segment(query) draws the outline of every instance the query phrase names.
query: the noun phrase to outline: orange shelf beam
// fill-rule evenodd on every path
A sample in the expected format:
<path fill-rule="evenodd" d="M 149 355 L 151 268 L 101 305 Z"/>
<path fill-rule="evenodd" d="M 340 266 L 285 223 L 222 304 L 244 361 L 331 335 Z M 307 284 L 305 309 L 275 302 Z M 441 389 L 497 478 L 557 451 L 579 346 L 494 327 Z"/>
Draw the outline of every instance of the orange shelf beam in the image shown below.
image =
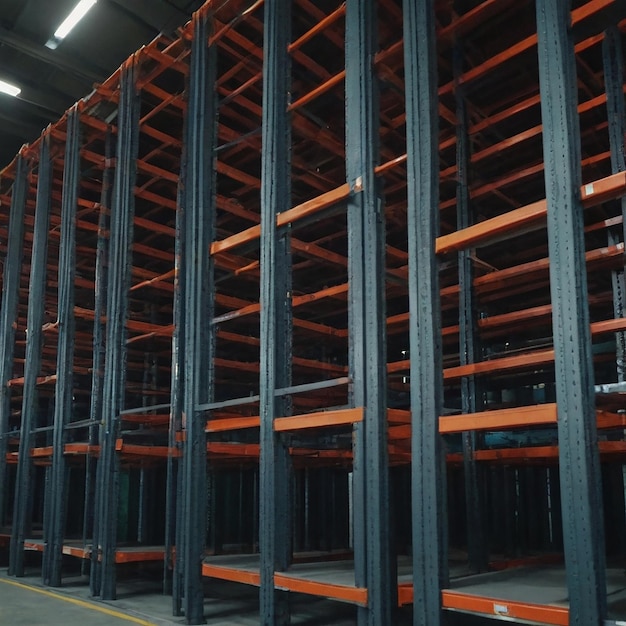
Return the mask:
<path fill-rule="evenodd" d="M 289 417 L 282 417 L 274 419 L 274 431 L 280 432 L 332 426 L 338 426 L 351 424 L 362 421 L 364 417 L 364 409 L 361 407 L 357 408 L 329 411 L 324 411 Z"/>
<path fill-rule="evenodd" d="M 463 229 L 437 238 L 436 245 L 436 253 L 442 254 L 499 241 L 506 234 L 519 235 L 542 227 L 547 215 L 546 200 L 541 200 Z M 626 172 L 621 172 L 582 186 L 581 191 L 583 206 L 587 208 L 621 196 L 626 195 Z"/>
<path fill-rule="evenodd" d="M 444 434 L 455 433 L 472 430 L 496 430 L 546 424 L 552 424 L 557 422 L 557 405 L 553 403 L 480 412 L 469 414 L 449 416 L 440 416 L 439 421 L 439 433 Z"/>
<path fill-rule="evenodd" d="M 325 583 L 298 578 L 278 572 L 274 576 L 274 583 L 276 589 L 291 591 L 340 600 L 363 606 L 367 606 L 368 598 L 368 592 L 366 588 L 354 587 Z"/>
<path fill-rule="evenodd" d="M 442 590 L 442 606 L 447 609 L 452 609 L 487 615 L 493 615 L 517 619 L 522 619 L 537 622 L 548 625 L 563 626 L 569 626 L 569 610 L 565 607 L 550 605 L 541 605 L 516 601 L 503 600 L 495 598 L 471 595 L 450 590 Z"/>

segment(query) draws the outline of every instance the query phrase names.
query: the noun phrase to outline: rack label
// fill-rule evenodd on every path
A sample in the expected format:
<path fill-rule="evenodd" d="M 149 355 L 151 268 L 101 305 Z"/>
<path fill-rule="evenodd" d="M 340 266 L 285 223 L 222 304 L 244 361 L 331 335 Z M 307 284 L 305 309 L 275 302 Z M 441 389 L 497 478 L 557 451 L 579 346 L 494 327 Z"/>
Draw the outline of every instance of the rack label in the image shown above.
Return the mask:
<path fill-rule="evenodd" d="M 499 604 L 494 604 L 493 606 L 493 610 L 494 614 L 501 615 L 508 615 L 509 611 L 507 605 Z"/>

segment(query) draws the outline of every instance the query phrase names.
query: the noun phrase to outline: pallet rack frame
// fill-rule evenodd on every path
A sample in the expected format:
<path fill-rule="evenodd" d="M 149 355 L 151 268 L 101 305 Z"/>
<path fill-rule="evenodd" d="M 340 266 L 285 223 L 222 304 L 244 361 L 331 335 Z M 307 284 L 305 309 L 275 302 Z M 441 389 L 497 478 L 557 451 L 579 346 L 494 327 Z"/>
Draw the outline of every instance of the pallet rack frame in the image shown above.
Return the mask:
<path fill-rule="evenodd" d="M 116 564 L 132 560 L 163 560 L 165 588 L 172 587 L 173 612 L 192 624 L 203 622 L 205 575 L 259 585 L 262 623 L 288 624 L 287 589 L 356 603 L 359 624 L 390 624 L 396 606 L 412 602 L 414 624 L 442 624 L 444 608 L 490 613 L 499 600 L 458 593 L 449 576 L 442 433 L 463 433 L 470 562 L 473 571 L 486 569 L 488 556 L 480 528 L 480 463 L 560 457 L 560 476 L 570 609 L 508 601 L 509 615 L 551 623 L 594 623 L 607 617 L 599 457 L 624 454 L 620 441 L 597 441 L 597 428 L 624 428 L 621 413 L 594 411 L 592 337 L 615 335 L 618 382 L 623 379 L 623 270 L 625 206 L 623 74 L 620 49 L 624 21 L 573 45 L 569 28 L 611 7 L 611 0 L 571 3 L 558 0 L 537 0 L 538 32 L 467 70 L 439 63 L 437 45 L 454 48 L 453 58 L 463 57 L 462 38 L 515 3 L 486 1 L 438 27 L 435 2 L 384 3 L 404 23 L 404 41 L 390 43 L 372 0 L 351 0 L 325 13 L 306 0 L 243 2 L 233 11 L 207 3 L 174 42 L 160 38 L 128 60 L 116 74 L 42 136 L 39 157 L 28 146 L 2 176 L 14 180 L 3 278 L 0 449 L 0 480 L 7 485 L 5 458 L 18 461 L 10 570 L 22 576 L 24 547 L 43 551 L 44 582 L 60 585 L 63 553 L 91 560 L 91 593 L 108 600 L 115 597 Z M 352 468 L 354 585 L 324 584 L 300 574 L 292 550 L 292 474 L 304 465 L 315 467 L 306 439 L 336 427 L 352 430 L 351 448 L 318 448 L 320 463 L 336 462 Z M 216 514 L 206 474 L 216 462 L 258 463 L 260 564 L 244 571 L 205 559 L 207 517 Z M 164 549 L 120 550 L 116 535 L 119 465 L 131 458 L 140 463 L 159 458 L 168 468 Z M 540 90 L 470 122 L 470 86 L 510 60 L 533 51 L 538 47 Z M 73 306 L 74 276 L 76 236 L 72 226 L 85 227 L 72 212 L 88 203 L 78 187 L 80 159 L 97 166 L 100 198 L 96 222 L 87 222 L 97 237 L 93 312 Z M 136 341 L 172 335 L 171 369 L 161 390 L 171 402 L 126 409 L 127 358 Z M 556 367 L 557 402 L 484 410 L 478 377 L 506 375 Z M 73 348 L 72 322 L 81 316 L 93 320 L 91 402 L 85 443 L 70 443 L 72 372 L 63 368 Z M 413 582 L 398 585 L 390 508 L 389 466 L 411 463 Z M 318 98 L 334 97 L 345 86 L 345 181 L 339 164 L 324 175 L 302 171 L 306 147 L 326 140 L 342 161 L 344 147 L 332 131 L 312 130 L 309 108 Z M 38 348 L 45 291 L 47 217 L 60 231 L 56 373 L 41 381 Z M 19 452 L 9 452 L 10 384 L 15 384 L 15 326 L 20 332 L 20 274 L 31 271 Z M 521 317 L 545 327 L 552 314 L 554 346 L 484 360 L 474 341 L 505 336 Z M 547 226 L 549 255 L 542 258 L 540 246 L 512 267 L 478 275 L 475 249 L 540 232 Z M 86 456 L 83 542 L 77 549 L 64 541 L 67 461 L 71 452 Z M 543 136 L 544 160 L 470 188 L 469 173 L 498 154 Z M 561 445 L 515 450 L 484 450 L 480 432 L 557 424 Z M 574 57 L 603 42 L 605 91 L 576 105 Z M 43 544 L 26 536 L 32 467 L 50 462 Z M 135 265 L 131 252 L 151 243 L 133 239 L 133 225 L 173 237 L 175 250 L 156 271 Z M 35 389 L 49 381 L 56 385 L 52 446 L 32 446 Z M 543 122 L 469 153 L 473 136 L 540 104 Z M 477 302 L 494 302 L 536 289 L 533 276 L 546 288 L 550 271 L 551 302 L 477 318 Z M 349 345 L 347 364 L 337 364 L 297 354 L 296 340 L 303 331 Z M 170 325 L 139 320 L 134 292 L 147 286 L 172 295 Z M 607 121 L 590 125 L 587 134 L 608 131 L 610 150 L 581 157 L 577 118 L 607 104 Z M 343 48 L 341 21 L 345 21 L 345 68 L 328 71 L 302 50 L 317 35 Z M 295 275 L 323 260 L 335 266 L 346 281 L 295 294 Z M 385 221 L 397 207 L 388 199 L 406 184 L 407 251 L 385 241 Z M 66 148 L 60 222 L 44 208 L 59 200 L 58 186 L 46 187 L 51 139 Z M 345 248 L 294 233 L 346 214 Z M 510 183 L 545 178 L 546 199 L 522 205 L 503 194 Z M 223 369 L 258 378 L 258 392 L 239 397 L 223 383 Z M 381 75 L 405 96 L 405 108 L 392 121 L 382 106 Z M 143 423 L 160 444 L 131 444 L 120 425 L 145 412 Z M 387 407 L 394 375 L 409 376 L 411 410 Z M 347 328 L 312 316 L 309 309 L 331 301 L 348 310 Z M 513 209 L 478 220 L 473 205 L 491 192 Z M 24 248 L 24 214 L 38 168 L 33 240 Z M 584 225 L 583 212 L 621 198 L 621 213 Z M 611 273 L 611 296 L 585 286 L 585 269 Z M 139 199 L 176 212 L 165 224 L 134 211 Z M 461 415 L 444 415 L 444 391 L 460 385 Z M 228 293 L 224 282 L 243 275 L 261 296 Z M 389 336 L 408 339 L 410 358 L 395 360 L 387 350 Z M 613 304 L 613 319 L 590 319 L 585 292 L 600 306 Z M 179 113 L 172 136 L 153 123 L 169 106 Z M 290 42 L 297 9 L 316 22 Z M 580 170 L 610 161 L 610 175 L 582 180 Z M 406 123 L 406 153 L 398 155 L 390 138 Z M 150 188 L 160 179 L 176 190 L 177 202 Z M 301 383 L 293 373 L 323 371 L 325 379 Z M 408 294 L 410 308 L 386 314 L 391 302 Z M 448 254 L 457 256 L 457 283 L 445 273 Z M 453 148 L 456 162 L 439 167 L 439 153 Z M 260 350 L 258 363 L 234 355 L 239 350 Z M 230 180 L 247 188 L 232 191 L 238 202 L 222 195 Z M 258 319 L 259 331 L 224 328 Z M 340 398 L 346 389 L 347 404 L 330 407 L 323 397 Z M 607 231 L 609 247 L 597 248 L 596 232 Z M 442 185 L 452 181 L 456 191 L 440 200 Z M 106 224 L 110 176 L 113 180 L 109 228 Z M 139 347 L 132 367 L 147 369 Z M 303 79 L 293 71 L 297 62 L 312 73 Z M 108 245 L 110 260 L 105 281 L 103 256 Z M 29 245 L 30 269 L 19 260 Z M 219 341 L 238 347 L 225 356 Z M 246 76 L 235 89 L 227 77 Z M 239 130 L 228 127 L 227 106 Z M 117 146 L 114 164 L 110 158 L 113 137 Z M 585 252 L 584 235 L 596 246 Z M 236 113 L 246 106 L 253 120 Z M 448 323 L 458 307 L 458 323 Z"/>

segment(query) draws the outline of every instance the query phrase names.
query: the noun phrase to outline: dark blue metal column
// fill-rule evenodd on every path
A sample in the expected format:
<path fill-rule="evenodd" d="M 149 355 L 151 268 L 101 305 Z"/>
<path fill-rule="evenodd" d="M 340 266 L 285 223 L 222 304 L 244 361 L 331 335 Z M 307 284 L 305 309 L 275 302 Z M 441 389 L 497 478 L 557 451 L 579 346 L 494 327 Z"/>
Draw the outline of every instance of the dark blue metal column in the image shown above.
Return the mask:
<path fill-rule="evenodd" d="M 486 570 L 488 557 L 485 544 L 483 515 L 478 465 L 474 457 L 478 435 L 475 431 L 467 431 L 462 434 L 463 446 L 468 560 L 471 570 L 478 572 Z M 469 227 L 473 222 L 469 190 L 470 149 L 465 91 L 458 81 L 463 71 L 462 63 L 463 55 L 462 42 L 457 42 L 454 52 L 455 93 L 457 126 L 456 143 L 457 180 L 456 184 L 457 226 L 459 230 Z M 477 315 L 473 283 L 474 269 L 471 249 L 463 249 L 458 254 L 459 298 L 459 356 L 461 365 L 476 363 L 480 353 L 476 320 Z M 482 397 L 475 376 L 461 378 L 461 409 L 463 414 L 474 413 L 483 409 Z"/>
<path fill-rule="evenodd" d="M 359 625 L 391 625 L 397 594 L 396 556 L 392 550 L 390 537 L 389 474 L 387 439 L 387 405 L 385 287 L 384 269 L 385 223 L 383 191 L 374 171 L 379 159 L 379 127 L 378 84 L 373 60 L 377 51 L 377 2 L 373 0 L 348 0 L 346 4 L 346 173 L 352 192 L 348 202 L 349 310 L 350 368 L 353 405 L 365 407 L 364 421 L 354 426 L 353 514 L 356 585 L 368 588 L 368 607 L 359 609 Z"/>
<path fill-rule="evenodd" d="M 216 77 L 216 48 L 207 44 L 208 32 L 206 12 L 195 13 L 193 20 L 194 30 L 190 71 L 185 146 L 186 156 L 184 190 L 184 235 L 185 247 L 183 259 L 184 285 L 183 305 L 185 366 L 184 371 L 183 422 L 185 437 L 182 464 L 182 489 L 180 525 L 177 529 L 177 569 L 182 575 L 183 610 L 187 624 L 204 624 L 203 606 L 202 562 L 205 548 L 207 497 L 206 479 L 207 467 L 205 424 L 206 415 L 198 409 L 199 405 L 209 402 L 212 396 L 214 343 L 212 326 L 214 294 L 213 262 L 209 254 L 210 245 L 214 238 L 216 208 L 215 169 L 214 165 L 217 124 L 217 111 L 214 88 Z"/>
<path fill-rule="evenodd" d="M 106 271 L 108 252 L 108 239 L 109 213 L 114 172 L 112 163 L 113 147 L 113 134 L 108 128 L 105 141 L 105 165 L 103 173 L 98 222 L 98 235 L 96 247 L 93 338 L 92 377 L 89 416 L 91 424 L 89 428 L 89 445 L 96 445 L 98 441 L 98 429 L 96 424 L 102 420 L 103 375 L 105 350 L 103 318 L 106 314 L 106 288 L 107 280 Z M 95 456 L 90 455 L 86 458 L 83 527 L 83 545 L 91 544 L 93 535 L 95 500 L 95 483 L 97 463 Z M 83 574 L 87 570 L 88 560 L 83 560 Z"/>
<path fill-rule="evenodd" d="M 276 215 L 291 208 L 290 177 L 290 117 L 287 111 L 291 81 L 288 47 L 291 29 L 291 0 L 266 0 L 264 11 L 264 78 L 263 95 L 261 207 L 260 366 L 260 524 L 259 529 L 261 586 L 260 595 L 261 623 L 265 625 L 283 625 L 289 623 L 287 595 L 274 589 L 274 572 L 287 570 L 291 556 L 291 543 L 289 455 L 283 436 L 274 432 L 274 418 L 291 414 L 289 397 L 275 397 L 276 389 L 289 386 L 291 378 L 291 255 L 289 234 L 276 232 Z"/>
<path fill-rule="evenodd" d="M 624 68 L 624 53 L 621 43 L 621 33 L 617 27 L 613 26 L 605 32 L 603 44 L 603 54 L 605 87 L 607 99 L 607 111 L 611 157 L 611 169 L 613 174 L 626 170 L 625 140 L 626 126 L 626 114 L 624 102 L 623 84 Z M 624 269 L 612 271 L 612 280 L 614 313 L 615 319 L 624 317 L 626 310 L 626 289 Z M 626 381 L 626 333 L 623 331 L 616 333 L 616 358 L 617 380 L 621 382 Z M 608 232 L 608 245 L 612 246 L 626 241 L 626 197 L 621 198 L 622 228 L 610 228 Z"/>
<path fill-rule="evenodd" d="M 97 469 L 95 518 L 91 584 L 92 594 L 107 600 L 116 599 L 115 560 L 117 528 L 119 462 L 115 448 L 120 424 L 120 413 L 124 407 L 126 367 L 126 323 L 128 315 L 128 293 L 130 285 L 131 250 L 135 199 L 134 194 L 138 148 L 139 114 L 139 98 L 136 86 L 136 58 L 132 57 L 121 69 L 116 160 L 116 166 L 110 218 L 110 226 L 106 340 L 103 388 L 102 423 L 100 430 L 100 456 Z"/>
<path fill-rule="evenodd" d="M 44 584 L 60 586 L 66 503 L 66 466 L 64 454 L 65 426 L 71 420 L 73 409 L 73 391 L 74 331 L 75 324 L 74 315 L 75 292 L 74 288 L 76 245 L 76 214 L 80 180 L 80 114 L 75 107 L 68 115 L 63 184 L 58 275 L 58 310 L 57 314 L 58 332 L 53 441 L 53 454 L 49 489 L 45 496 L 49 498 L 47 522 L 44 532 L 44 555 L 42 572 Z"/>
<path fill-rule="evenodd" d="M 12 376 L 13 368 L 15 329 L 22 263 L 24 230 L 24 218 L 27 186 L 28 168 L 24 157 L 20 154 L 17 158 L 14 184 L 12 189 L 7 247 L 7 252 L 4 260 L 2 290 L 2 300 L 0 308 L 0 459 L 0 520 L 4 520 L 6 504 L 6 465 L 7 439 L 10 411 L 10 391 L 7 385 Z"/>
<path fill-rule="evenodd" d="M 414 611 L 414 626 L 436 626 L 441 623 L 441 587 L 447 583 L 447 543 L 445 530 L 445 477 L 438 423 L 442 407 L 442 370 L 438 264 L 435 254 L 435 244 L 439 231 L 439 180 L 436 45 L 433 0 L 403 0 L 406 110 L 407 124 L 407 174 L 408 196 L 407 218 L 409 263 L 411 421 L 412 425 L 412 512 Z"/>
<path fill-rule="evenodd" d="M 36 380 L 40 370 L 42 341 L 42 329 L 45 301 L 47 255 L 48 247 L 48 233 L 50 217 L 52 165 L 50 154 L 50 137 L 46 134 L 41 141 L 39 156 L 37 196 L 29 284 L 29 296 L 27 318 L 27 338 L 22 409 L 22 416 L 14 506 L 9 573 L 18 576 L 24 576 L 24 542 L 28 511 L 28 501 L 32 487 L 31 481 L 32 463 L 30 456 L 31 442 L 31 432 L 34 427 L 39 410 Z"/>
<path fill-rule="evenodd" d="M 181 478 L 179 459 L 175 454 L 182 449 L 178 436 L 182 429 L 182 412 L 184 355 L 181 347 L 184 340 L 184 329 L 182 321 L 182 297 L 185 292 L 181 263 L 184 246 L 184 222 L 183 209 L 185 205 L 184 184 L 186 177 L 185 162 L 187 158 L 184 147 L 181 159 L 180 178 L 177 194 L 177 205 L 175 225 L 175 254 L 174 267 L 176 274 L 174 285 L 173 308 L 172 318 L 173 328 L 171 348 L 170 413 L 168 429 L 168 448 L 166 488 L 165 535 L 165 549 L 163 579 L 163 593 L 172 593 L 172 607 L 174 615 L 181 615 L 182 607 L 182 598 L 180 586 L 180 576 L 173 576 L 175 564 L 174 550 L 176 545 L 176 529 L 180 521 L 179 513 Z"/>
<path fill-rule="evenodd" d="M 582 206 L 580 197 L 581 165 L 575 62 L 571 26 L 570 2 L 566 0 L 537 0 L 538 47 L 546 194 L 548 213 L 548 237 L 558 413 L 559 458 L 565 554 L 570 606 L 570 624 L 589 626 L 600 624 L 606 616 L 606 587 L 601 485 L 595 414 L 593 381 L 594 377 L 590 337 Z"/>

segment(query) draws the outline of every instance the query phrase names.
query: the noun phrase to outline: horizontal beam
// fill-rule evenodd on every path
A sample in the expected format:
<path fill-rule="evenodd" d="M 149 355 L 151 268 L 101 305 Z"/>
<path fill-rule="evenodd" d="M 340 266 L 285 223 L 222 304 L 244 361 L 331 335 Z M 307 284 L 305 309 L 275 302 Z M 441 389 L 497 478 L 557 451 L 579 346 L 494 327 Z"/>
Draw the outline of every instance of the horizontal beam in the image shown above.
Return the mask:
<path fill-rule="evenodd" d="M 482 246 L 501 241 L 507 236 L 518 236 L 544 227 L 547 214 L 546 201 L 542 200 L 526 206 L 478 223 L 467 228 L 437 238 L 436 249 L 437 254 L 444 254 L 472 247 Z M 588 208 L 619 197 L 626 195 L 626 172 L 621 172 L 582 186 L 581 195 L 584 207 Z"/>
<path fill-rule="evenodd" d="M 478 596 L 447 589 L 443 589 L 442 594 L 442 605 L 444 609 L 451 609 L 493 616 L 507 617 L 511 619 L 522 619 L 548 625 L 565 626 L 569 625 L 569 612 L 568 608 L 551 605 L 542 605 L 517 601 L 503 600 L 498 598 Z"/>
<path fill-rule="evenodd" d="M 346 425 L 363 421 L 365 411 L 363 407 L 354 408 L 331 411 L 324 411 L 289 417 L 282 417 L 274 419 L 274 430 L 277 432 L 283 432 L 315 428 Z"/>
<path fill-rule="evenodd" d="M 447 416 L 440 416 L 439 421 L 439 431 L 442 435 L 467 431 L 490 430 L 499 430 L 520 427 L 525 427 L 546 424 L 557 424 L 557 405 L 553 403 L 480 412 L 470 414 Z"/>

